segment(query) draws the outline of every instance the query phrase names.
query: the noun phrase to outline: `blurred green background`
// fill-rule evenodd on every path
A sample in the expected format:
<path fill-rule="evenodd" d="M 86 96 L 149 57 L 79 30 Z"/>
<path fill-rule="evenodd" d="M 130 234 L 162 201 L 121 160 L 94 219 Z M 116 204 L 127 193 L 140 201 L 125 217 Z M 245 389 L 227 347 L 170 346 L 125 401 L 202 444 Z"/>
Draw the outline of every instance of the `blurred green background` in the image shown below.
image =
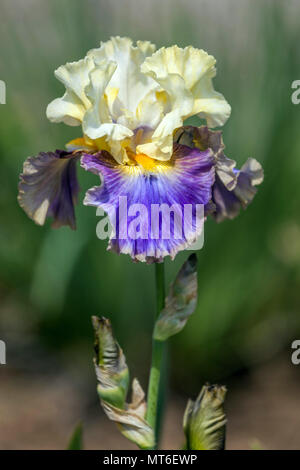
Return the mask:
<path fill-rule="evenodd" d="M 170 341 L 169 356 L 171 387 L 178 395 L 195 396 L 204 380 L 225 381 L 285 351 L 300 334 L 299 300 L 300 280 L 300 221 L 299 214 L 300 192 L 300 107 L 291 103 L 291 83 L 300 77 L 299 39 L 300 3 L 296 1 L 170 0 L 38 0 L 1 0 L 0 11 L 0 77 L 7 85 L 7 105 L 0 105 L 0 183 L 0 336 L 7 344 L 6 377 L 44 375 L 54 377 L 56 371 L 75 376 L 92 404 L 96 401 L 92 363 L 92 335 L 90 316 L 96 314 L 111 317 L 118 338 L 125 352 L 133 375 L 138 374 L 145 387 L 150 359 L 150 342 L 154 305 L 154 267 L 141 264 L 134 264 L 125 256 L 117 256 L 106 251 L 106 243 L 96 238 L 97 219 L 94 208 L 77 206 L 77 232 L 66 228 L 52 231 L 49 223 L 41 228 L 28 219 L 16 202 L 18 175 L 27 156 L 62 147 L 71 139 L 77 137 L 80 129 L 47 122 L 45 114 L 46 105 L 54 98 L 63 94 L 63 88 L 52 73 L 60 65 L 83 57 L 87 51 L 113 35 L 126 35 L 136 39 L 148 39 L 160 46 L 176 44 L 183 47 L 189 45 L 205 49 L 216 57 L 218 70 L 214 88 L 222 92 L 232 106 L 232 116 L 224 128 L 224 138 L 228 156 L 241 164 L 251 155 L 264 165 L 265 180 L 251 206 L 236 219 L 218 225 L 210 220 L 206 223 L 204 248 L 199 252 L 199 301 L 197 310 L 182 333 Z M 166 265 L 169 283 L 189 252 L 185 252 Z M 87 188 L 97 183 L 97 178 L 80 170 L 81 200 Z"/>

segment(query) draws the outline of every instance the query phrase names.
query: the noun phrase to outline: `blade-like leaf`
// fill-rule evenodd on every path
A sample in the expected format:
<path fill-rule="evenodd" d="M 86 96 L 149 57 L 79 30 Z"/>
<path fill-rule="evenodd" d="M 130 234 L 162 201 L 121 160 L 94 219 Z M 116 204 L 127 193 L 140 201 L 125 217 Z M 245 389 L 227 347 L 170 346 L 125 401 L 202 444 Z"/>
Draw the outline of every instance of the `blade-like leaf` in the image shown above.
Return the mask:
<path fill-rule="evenodd" d="M 162 341 L 179 332 L 183 329 L 190 315 L 194 312 L 197 301 L 197 258 L 195 254 L 192 254 L 183 265 L 178 274 L 170 289 L 168 297 L 166 299 L 165 307 L 160 314 L 156 322 L 154 332 L 154 339 Z"/>
<path fill-rule="evenodd" d="M 82 450 L 83 448 L 83 430 L 82 425 L 80 422 L 75 428 L 70 439 L 67 450 Z"/>

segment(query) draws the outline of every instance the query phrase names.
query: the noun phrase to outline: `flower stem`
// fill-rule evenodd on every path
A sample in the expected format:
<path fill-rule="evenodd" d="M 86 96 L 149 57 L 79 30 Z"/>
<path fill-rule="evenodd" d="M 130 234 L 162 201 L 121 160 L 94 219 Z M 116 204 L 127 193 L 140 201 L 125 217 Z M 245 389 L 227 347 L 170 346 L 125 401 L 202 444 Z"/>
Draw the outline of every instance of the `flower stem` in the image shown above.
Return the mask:
<path fill-rule="evenodd" d="M 149 381 L 147 407 L 147 421 L 155 431 L 156 445 L 157 447 L 159 431 L 157 428 L 157 416 L 160 381 L 164 348 L 164 342 L 153 340 L 152 351 L 152 360 Z M 165 282 L 164 263 L 155 263 L 155 270 L 156 294 L 156 313 L 155 320 L 164 307 L 165 299 Z"/>

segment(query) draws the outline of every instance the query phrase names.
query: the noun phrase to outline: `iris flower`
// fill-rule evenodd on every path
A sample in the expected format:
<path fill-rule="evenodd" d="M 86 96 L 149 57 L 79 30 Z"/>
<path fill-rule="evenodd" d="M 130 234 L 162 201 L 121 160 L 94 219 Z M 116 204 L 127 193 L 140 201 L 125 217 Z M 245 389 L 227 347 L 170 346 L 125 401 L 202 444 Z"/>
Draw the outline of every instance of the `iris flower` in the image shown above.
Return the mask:
<path fill-rule="evenodd" d="M 55 76 L 65 87 L 65 94 L 48 105 L 47 116 L 51 122 L 63 122 L 68 125 L 81 127 L 78 137 L 66 145 L 66 150 L 42 153 L 25 161 L 19 188 L 19 204 L 38 225 L 43 225 L 47 217 L 53 217 L 53 227 L 65 225 L 75 228 L 75 209 L 79 188 L 76 175 L 76 164 L 80 159 L 82 168 L 97 175 L 101 183 L 87 191 L 83 204 L 102 208 L 107 212 L 114 230 L 110 237 L 108 250 L 128 254 L 136 261 L 158 262 L 168 255 L 174 258 L 177 253 L 191 245 L 199 236 L 204 227 L 197 227 L 195 208 L 198 204 L 204 208 L 205 216 L 209 214 L 218 221 L 236 216 L 241 206 L 245 208 L 255 195 L 255 186 L 263 180 L 261 165 L 252 158 L 238 171 L 234 162 L 225 156 L 221 132 L 209 130 L 221 126 L 229 119 L 231 109 L 223 95 L 214 90 L 212 80 L 216 74 L 215 59 L 204 51 L 189 46 L 183 49 L 176 46 L 155 50 L 155 46 L 148 41 L 137 41 L 136 45 L 128 38 L 115 37 L 88 52 L 84 59 L 61 66 L 55 72 Z M 171 237 L 162 237 L 160 219 L 158 232 L 154 236 L 148 219 L 152 207 L 160 205 L 175 209 L 171 223 Z M 129 208 L 143 205 L 149 210 L 147 215 L 139 218 L 139 236 L 131 237 L 127 230 L 134 216 L 128 211 L 124 230 L 114 216 L 120 212 L 120 199 L 125 197 Z M 179 236 L 174 236 L 175 219 L 180 208 L 182 218 L 186 205 L 193 208 L 189 224 Z M 184 125 L 186 118 L 197 116 L 205 121 L 206 126 L 194 127 Z"/>

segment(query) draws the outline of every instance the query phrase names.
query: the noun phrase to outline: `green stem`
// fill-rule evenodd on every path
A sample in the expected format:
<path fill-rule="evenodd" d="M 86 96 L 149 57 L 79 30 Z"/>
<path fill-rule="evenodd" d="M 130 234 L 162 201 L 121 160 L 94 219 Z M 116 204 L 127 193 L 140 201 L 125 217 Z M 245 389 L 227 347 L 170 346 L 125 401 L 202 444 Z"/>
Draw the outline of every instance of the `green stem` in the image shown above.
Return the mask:
<path fill-rule="evenodd" d="M 161 372 L 164 347 L 165 346 L 164 342 L 153 340 L 152 351 L 152 360 L 149 380 L 147 406 L 147 421 L 155 431 L 156 445 L 157 447 L 158 434 L 157 425 L 157 414 Z M 156 294 L 156 313 L 155 320 L 164 307 L 165 299 L 165 282 L 164 263 L 156 263 L 155 266 Z"/>

